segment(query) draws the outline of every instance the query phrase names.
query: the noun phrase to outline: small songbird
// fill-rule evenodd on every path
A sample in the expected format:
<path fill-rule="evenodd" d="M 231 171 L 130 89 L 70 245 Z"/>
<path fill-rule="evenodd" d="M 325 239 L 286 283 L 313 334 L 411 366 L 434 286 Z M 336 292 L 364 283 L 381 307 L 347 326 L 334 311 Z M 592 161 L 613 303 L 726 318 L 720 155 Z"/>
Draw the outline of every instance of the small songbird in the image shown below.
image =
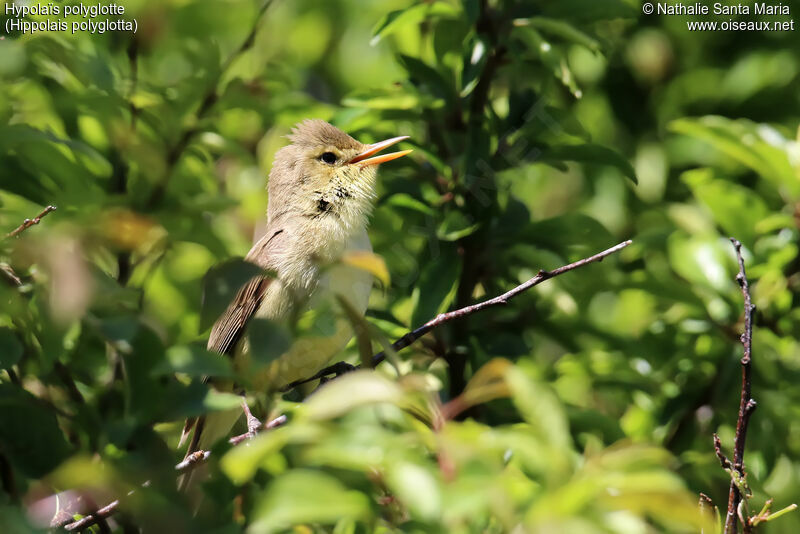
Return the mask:
<path fill-rule="evenodd" d="M 412 152 L 408 150 L 375 156 L 378 152 L 407 138 L 403 136 L 372 144 L 364 144 L 322 120 L 306 120 L 295 127 L 288 137 L 292 143 L 277 151 L 268 182 L 267 230 L 246 256 L 246 260 L 276 275 L 254 277 L 242 287 L 231 304 L 214 325 L 208 343 L 207 349 L 233 357 L 236 369 L 248 374 L 251 362 L 245 330 L 252 317 L 287 323 L 309 310 L 338 310 L 336 295 L 343 296 L 360 315 L 366 311 L 373 277 L 369 272 L 338 261 L 351 251 L 372 251 L 366 229 L 375 198 L 375 183 L 378 164 L 398 158 Z M 338 313 L 332 333 L 305 336 L 297 339 L 283 355 L 252 377 L 250 385 L 256 391 L 272 389 L 312 375 L 324 367 L 335 354 L 343 349 L 354 333 L 348 321 Z M 194 427 L 194 431 L 187 455 L 199 450 L 206 450 L 229 433 L 242 413 L 238 410 L 217 412 L 186 422 L 182 443 Z"/>

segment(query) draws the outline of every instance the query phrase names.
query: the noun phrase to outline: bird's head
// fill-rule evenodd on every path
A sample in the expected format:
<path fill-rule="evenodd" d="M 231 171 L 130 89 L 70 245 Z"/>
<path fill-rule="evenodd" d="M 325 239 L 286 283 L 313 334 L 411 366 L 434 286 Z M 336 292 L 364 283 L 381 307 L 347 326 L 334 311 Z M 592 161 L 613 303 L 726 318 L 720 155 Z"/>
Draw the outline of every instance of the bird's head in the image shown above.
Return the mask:
<path fill-rule="evenodd" d="M 365 225 L 374 200 L 374 189 L 377 165 L 401 157 L 412 151 L 408 150 L 380 155 L 375 154 L 407 138 L 402 136 L 371 144 L 364 144 L 323 120 L 307 120 L 297 125 L 289 136 L 291 143 L 277 152 L 269 180 L 269 210 L 268 215 L 270 219 L 289 214 L 314 219 L 331 217 L 348 228 Z"/>

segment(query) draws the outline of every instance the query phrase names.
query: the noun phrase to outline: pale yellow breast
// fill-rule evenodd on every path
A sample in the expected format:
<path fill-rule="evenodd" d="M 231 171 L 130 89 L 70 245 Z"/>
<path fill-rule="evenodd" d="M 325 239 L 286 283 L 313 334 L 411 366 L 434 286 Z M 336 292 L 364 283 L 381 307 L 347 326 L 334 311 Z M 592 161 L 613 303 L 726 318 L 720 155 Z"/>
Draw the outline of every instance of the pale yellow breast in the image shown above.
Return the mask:
<path fill-rule="evenodd" d="M 260 390 L 272 387 L 279 387 L 293 381 L 311 376 L 328 364 L 332 358 L 342 351 L 353 335 L 352 325 L 344 316 L 336 298 L 337 294 L 345 298 L 354 309 L 362 315 L 366 311 L 373 280 L 372 275 L 366 271 L 341 263 L 336 263 L 314 274 L 317 278 L 304 310 L 298 319 L 299 328 L 304 334 L 293 342 L 289 350 L 270 365 L 266 371 L 259 373 L 253 386 Z M 255 316 L 277 320 L 285 319 L 286 300 L 292 298 L 284 285 L 274 282 Z M 349 239 L 344 247 L 344 251 L 372 251 L 367 232 L 363 230 Z M 237 366 L 250 364 L 245 342 L 236 356 Z"/>

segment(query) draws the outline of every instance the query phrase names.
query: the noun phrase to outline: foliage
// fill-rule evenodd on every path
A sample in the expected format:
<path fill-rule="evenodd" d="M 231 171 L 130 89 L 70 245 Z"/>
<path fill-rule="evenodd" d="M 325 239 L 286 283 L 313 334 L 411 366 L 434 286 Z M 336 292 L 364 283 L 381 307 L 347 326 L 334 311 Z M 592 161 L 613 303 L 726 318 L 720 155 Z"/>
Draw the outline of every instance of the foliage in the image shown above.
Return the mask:
<path fill-rule="evenodd" d="M 724 510 L 730 478 L 715 457 L 710 435 L 718 431 L 724 447 L 732 446 L 739 385 L 741 299 L 729 234 L 743 241 L 756 306 L 753 392 L 760 405 L 752 420 L 745 459 L 755 509 L 772 496 L 777 510 L 800 499 L 798 420 L 798 227 L 800 199 L 797 84 L 800 61 L 797 33 L 688 32 L 684 17 L 643 17 L 637 5 L 621 0 L 518 1 L 502 0 L 356 2 L 278 1 L 265 9 L 251 1 L 148 2 L 126 1 L 126 14 L 140 23 L 137 34 L 40 33 L 0 39 L 0 224 L 7 233 L 51 203 L 59 209 L 16 237 L 0 243 L 0 416 L 0 524 L 5 532 L 33 532 L 46 526 L 56 508 L 47 495 L 105 503 L 134 491 L 110 524 L 159 532 L 274 532 L 295 528 L 316 532 L 699 532 L 696 493 L 705 492 Z M 617 256 L 549 281 L 507 305 L 445 325 L 377 368 L 340 377 L 303 402 L 291 395 L 264 403 L 289 422 L 242 445 L 215 448 L 201 512 L 176 490 L 174 466 L 183 457 L 176 445 L 185 417 L 239 406 L 236 396 L 209 391 L 201 379 L 209 375 L 247 382 L 228 362 L 205 350 L 204 339 L 227 294 L 252 272 L 242 261 L 266 209 L 265 177 L 289 127 L 307 116 L 326 119 L 365 142 L 406 134 L 415 153 L 382 169 L 370 233 L 377 258 L 352 258 L 383 280 L 373 293 L 367 320 L 374 350 L 438 314 L 502 292 L 535 275 L 632 237 L 634 244 Z M 265 328 L 249 338 L 266 364 L 289 340 Z M 788 514 L 759 531 L 797 532 L 800 514 Z M 343 357 L 359 362 L 358 342 Z"/>

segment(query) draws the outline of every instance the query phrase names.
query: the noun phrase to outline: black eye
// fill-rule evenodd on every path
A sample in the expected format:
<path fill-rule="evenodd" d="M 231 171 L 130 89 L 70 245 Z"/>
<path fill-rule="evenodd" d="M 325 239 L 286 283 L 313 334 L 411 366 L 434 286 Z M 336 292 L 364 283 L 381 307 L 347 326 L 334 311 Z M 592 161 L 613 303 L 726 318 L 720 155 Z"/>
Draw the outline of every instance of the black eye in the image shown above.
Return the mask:
<path fill-rule="evenodd" d="M 328 164 L 333 164 L 335 163 L 337 159 L 336 155 L 332 152 L 324 152 L 320 157 L 320 159 L 324 162 Z"/>

